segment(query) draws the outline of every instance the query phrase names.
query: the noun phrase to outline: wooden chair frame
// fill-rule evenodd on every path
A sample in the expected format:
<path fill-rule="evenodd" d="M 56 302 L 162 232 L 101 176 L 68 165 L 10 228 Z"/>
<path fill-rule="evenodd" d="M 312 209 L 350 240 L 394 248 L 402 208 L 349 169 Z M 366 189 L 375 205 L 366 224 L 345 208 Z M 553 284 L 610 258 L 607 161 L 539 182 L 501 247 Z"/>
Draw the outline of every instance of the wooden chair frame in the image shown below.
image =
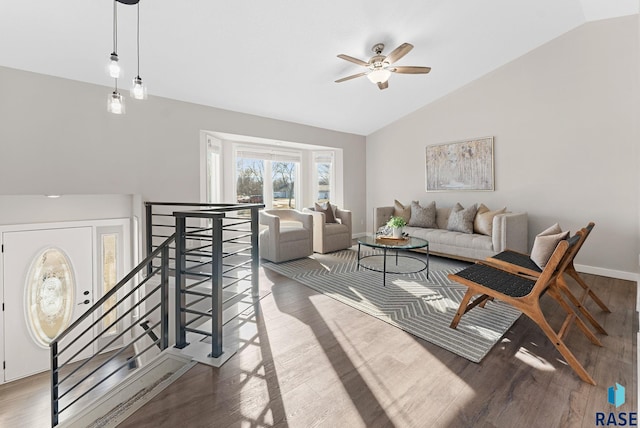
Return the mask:
<path fill-rule="evenodd" d="M 569 261 L 564 271 L 576 281 L 583 289 L 583 294 L 581 298 L 582 303 L 588 295 L 604 312 L 610 313 L 612 311 L 607 306 L 591 289 L 589 285 L 585 283 L 576 270 L 573 261 L 575 257 L 575 253 Z M 578 247 L 575 252 L 577 254 L 584 242 L 591 232 L 595 225 L 595 222 L 590 222 L 587 227 L 582 229 L 585 233 L 584 239 L 580 242 Z"/>
<path fill-rule="evenodd" d="M 601 346 L 599 341 L 575 313 L 571 306 L 564 300 L 558 286 L 557 278 L 561 273 L 558 268 L 566 258 L 565 256 L 570 248 L 569 241 L 563 240 L 557 246 L 545 268 L 537 277 L 507 271 L 491 265 L 480 262 L 458 273 L 447 275 L 450 279 L 469 287 L 452 321 L 450 327 L 455 329 L 463 315 L 474 307 L 484 303 L 488 299 L 497 299 L 509 304 L 522 312 L 537 324 L 576 373 L 585 382 L 596 385 L 594 380 L 565 344 L 561 337 L 548 323 L 540 307 L 540 299 L 545 292 L 555 299 L 569 315 L 574 314 L 572 318 L 592 343 Z M 525 285 L 530 289 L 525 295 L 519 296 L 509 295 L 497 290 L 498 288 L 491 280 L 484 284 L 465 278 L 465 272 L 473 270 L 484 272 L 506 284 L 511 282 Z M 572 239 L 571 249 L 577 244 L 578 239 Z M 472 296 L 481 295 L 472 302 Z"/>
<path fill-rule="evenodd" d="M 604 312 L 611 312 L 607 306 L 602 301 L 584 281 L 579 275 L 574 266 L 573 262 L 575 257 L 583 245 L 595 224 L 591 222 L 577 233 L 580 237 L 579 241 L 568 251 L 558 268 L 559 273 L 556 279 L 558 287 L 575 307 L 590 323 L 599 333 L 607 335 L 606 331 L 601 325 L 584 306 L 587 297 L 590 297 Z M 541 270 L 535 270 L 519 264 L 512 263 L 493 257 L 488 257 L 486 262 L 499 268 L 510 272 L 523 274 L 536 278 L 541 274 Z M 574 295 L 564 277 L 564 273 L 568 274 L 584 289 L 578 298 Z M 560 336 L 565 338 L 569 328 L 574 320 L 576 314 L 568 314 L 560 330 Z M 527 260 L 530 264 L 534 265 L 534 262 L 530 260 L 528 255 L 509 250 L 507 250 L 500 254 L 509 253 L 516 256 L 515 259 Z"/>

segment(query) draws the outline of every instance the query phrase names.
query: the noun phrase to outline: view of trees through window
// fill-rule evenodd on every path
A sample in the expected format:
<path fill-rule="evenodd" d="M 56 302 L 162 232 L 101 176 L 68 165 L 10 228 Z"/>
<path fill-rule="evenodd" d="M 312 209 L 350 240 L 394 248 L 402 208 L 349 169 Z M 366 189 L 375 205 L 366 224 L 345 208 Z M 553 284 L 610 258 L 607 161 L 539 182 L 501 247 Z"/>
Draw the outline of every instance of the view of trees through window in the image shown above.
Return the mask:
<path fill-rule="evenodd" d="M 290 162 L 272 162 L 272 169 L 273 191 L 273 208 L 277 209 L 290 208 L 295 208 L 295 198 L 294 189 L 296 178 L 296 163 Z"/>
<path fill-rule="evenodd" d="M 264 203 L 270 199 L 274 209 L 295 208 L 296 204 L 295 195 L 295 186 L 298 169 L 298 163 L 245 158 L 237 158 L 236 171 L 237 181 L 236 186 L 237 202 L 244 203 Z M 272 198 L 267 198 L 265 192 L 270 192 Z M 265 182 L 265 177 L 270 177 L 270 181 Z"/>
<path fill-rule="evenodd" d="M 265 161 L 261 160 L 244 158 L 238 158 L 236 170 L 237 174 L 237 182 L 236 186 L 237 196 L 237 202 L 244 203 L 264 203 L 263 195 L 264 183 L 264 165 Z"/>
<path fill-rule="evenodd" d="M 330 200 L 330 187 L 331 167 L 331 163 L 317 162 L 316 164 L 317 180 L 317 190 L 318 188 L 317 200 L 320 202 L 325 202 Z"/>

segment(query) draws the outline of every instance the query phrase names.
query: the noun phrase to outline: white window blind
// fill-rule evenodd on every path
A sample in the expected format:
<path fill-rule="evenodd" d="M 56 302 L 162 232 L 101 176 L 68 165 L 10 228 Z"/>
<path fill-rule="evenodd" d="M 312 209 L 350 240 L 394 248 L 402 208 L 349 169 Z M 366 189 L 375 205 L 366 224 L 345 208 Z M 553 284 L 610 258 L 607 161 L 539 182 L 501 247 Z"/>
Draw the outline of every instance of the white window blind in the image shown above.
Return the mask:
<path fill-rule="evenodd" d="M 314 162 L 319 163 L 331 163 L 333 162 L 334 156 L 333 152 L 314 152 Z"/>
<path fill-rule="evenodd" d="M 238 147 L 236 151 L 236 158 L 244 158 L 282 162 L 301 162 L 302 156 L 301 152 L 273 150 L 266 150 L 255 147 Z"/>

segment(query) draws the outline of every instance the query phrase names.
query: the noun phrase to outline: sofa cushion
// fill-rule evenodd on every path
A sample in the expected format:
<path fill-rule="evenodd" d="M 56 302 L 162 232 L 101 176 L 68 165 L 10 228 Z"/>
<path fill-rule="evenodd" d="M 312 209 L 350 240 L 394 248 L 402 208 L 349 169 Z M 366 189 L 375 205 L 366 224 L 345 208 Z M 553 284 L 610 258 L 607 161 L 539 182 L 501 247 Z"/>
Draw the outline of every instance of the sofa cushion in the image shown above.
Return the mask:
<path fill-rule="evenodd" d="M 411 205 L 406 206 L 399 202 L 398 200 L 394 200 L 394 212 L 393 216 L 402 218 L 408 223 L 410 219 L 411 215 Z"/>
<path fill-rule="evenodd" d="M 530 258 L 543 270 L 560 241 L 569 238 L 569 231 L 562 232 L 560 226 L 556 223 L 536 236 Z"/>
<path fill-rule="evenodd" d="M 329 201 L 325 202 L 327 203 L 318 204 L 316 201 L 315 206 L 315 211 L 317 212 L 321 212 L 325 214 L 325 223 L 337 223 L 334 212 L 334 208 L 331 205 Z"/>
<path fill-rule="evenodd" d="M 408 223 L 409 226 L 429 228 L 437 228 L 436 219 L 436 204 L 434 200 L 429 204 L 423 208 L 418 202 L 414 201 L 411 204 L 411 214 L 410 219 Z"/>
<path fill-rule="evenodd" d="M 452 210 L 448 222 L 447 229 L 451 231 L 455 231 L 472 234 L 473 232 L 473 223 L 477 210 L 477 205 L 475 204 L 465 209 L 458 203 L 457 203 Z"/>
<path fill-rule="evenodd" d="M 346 225 L 338 223 L 333 223 L 329 224 L 325 225 L 324 235 L 326 236 L 330 236 L 338 234 L 348 233 L 349 231 L 348 227 Z"/>
<path fill-rule="evenodd" d="M 445 250 L 445 248 L 449 249 L 454 248 L 467 248 L 471 250 L 489 251 L 493 251 L 493 245 L 491 237 L 485 235 L 457 232 L 440 229 L 417 228 L 406 226 L 403 230 L 411 236 L 421 238 L 428 241 L 430 251 L 445 253 L 455 254 L 455 251 Z"/>
<path fill-rule="evenodd" d="M 297 227 L 280 227 L 280 242 L 290 242 L 300 240 L 308 240 L 310 235 L 310 231 L 309 230 Z"/>
<path fill-rule="evenodd" d="M 501 214 L 506 212 L 506 207 L 500 208 L 502 209 L 492 211 L 482 203 L 478 208 L 474 222 L 474 232 L 490 236 L 492 236 L 493 220 L 496 215 Z"/>

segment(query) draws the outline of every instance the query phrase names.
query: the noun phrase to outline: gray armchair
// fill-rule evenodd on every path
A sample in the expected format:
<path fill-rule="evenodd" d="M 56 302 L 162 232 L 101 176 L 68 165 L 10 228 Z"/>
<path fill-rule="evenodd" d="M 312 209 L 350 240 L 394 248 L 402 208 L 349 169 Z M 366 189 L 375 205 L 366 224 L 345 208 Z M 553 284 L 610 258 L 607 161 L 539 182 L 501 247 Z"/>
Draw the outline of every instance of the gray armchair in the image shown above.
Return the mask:
<path fill-rule="evenodd" d="M 259 212 L 259 224 L 269 226 L 260 232 L 259 241 L 260 257 L 273 262 L 277 263 L 309 256 L 313 254 L 313 219 L 311 215 L 296 210 L 288 209 L 280 210 L 264 210 Z"/>
<path fill-rule="evenodd" d="M 325 214 L 321 212 L 317 212 L 314 208 L 305 208 L 303 211 L 313 216 L 313 251 L 319 253 L 327 253 L 344 249 L 350 248 L 352 244 L 352 215 L 350 210 L 343 210 L 336 207 L 335 212 L 335 217 L 341 222 L 337 223 L 326 223 Z"/>

